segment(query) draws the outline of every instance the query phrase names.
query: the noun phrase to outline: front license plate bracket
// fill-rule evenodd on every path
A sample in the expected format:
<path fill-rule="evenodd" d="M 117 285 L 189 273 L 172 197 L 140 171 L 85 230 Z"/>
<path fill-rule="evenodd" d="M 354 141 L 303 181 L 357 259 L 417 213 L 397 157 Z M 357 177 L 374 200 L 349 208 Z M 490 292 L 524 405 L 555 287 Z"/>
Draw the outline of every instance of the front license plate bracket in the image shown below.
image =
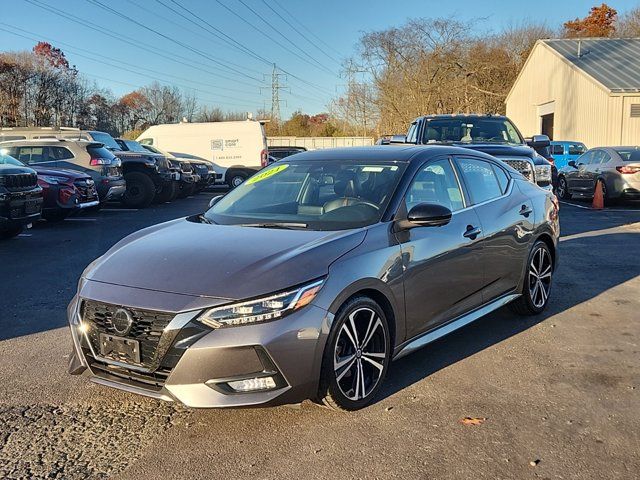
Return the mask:
<path fill-rule="evenodd" d="M 141 364 L 139 341 L 103 333 L 100 333 L 100 353 L 102 357 L 126 363 Z"/>

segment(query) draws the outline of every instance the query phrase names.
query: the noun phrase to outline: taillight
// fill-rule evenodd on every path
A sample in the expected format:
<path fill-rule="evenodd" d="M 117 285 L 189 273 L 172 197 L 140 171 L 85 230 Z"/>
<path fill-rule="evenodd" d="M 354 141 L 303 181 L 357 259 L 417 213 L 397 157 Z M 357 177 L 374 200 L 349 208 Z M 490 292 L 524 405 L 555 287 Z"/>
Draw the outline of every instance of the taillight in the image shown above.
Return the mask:
<path fill-rule="evenodd" d="M 550 157 L 546 158 L 553 166 L 555 164 L 555 160 L 554 160 L 553 156 L 548 156 Z"/>
<path fill-rule="evenodd" d="M 97 158 L 91 158 L 90 163 L 91 166 L 95 166 L 110 165 L 112 161 L 111 159 L 107 158 L 95 157 Z"/>
<path fill-rule="evenodd" d="M 640 166 L 628 166 L 624 165 L 622 166 L 618 166 L 616 167 L 617 171 L 618 171 L 623 174 L 634 174 L 640 172 Z"/>
<path fill-rule="evenodd" d="M 261 167 L 266 167 L 268 164 L 268 151 L 267 149 L 263 149 L 261 152 Z"/>

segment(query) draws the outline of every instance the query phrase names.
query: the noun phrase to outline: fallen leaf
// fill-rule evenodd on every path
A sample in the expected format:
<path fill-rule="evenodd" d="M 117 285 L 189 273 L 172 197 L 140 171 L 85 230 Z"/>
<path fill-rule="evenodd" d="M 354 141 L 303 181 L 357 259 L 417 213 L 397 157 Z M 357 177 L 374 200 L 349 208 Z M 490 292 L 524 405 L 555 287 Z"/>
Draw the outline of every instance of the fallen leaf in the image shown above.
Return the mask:
<path fill-rule="evenodd" d="M 460 420 L 460 422 L 464 425 L 480 425 L 486 421 L 486 418 L 482 417 L 466 417 Z"/>

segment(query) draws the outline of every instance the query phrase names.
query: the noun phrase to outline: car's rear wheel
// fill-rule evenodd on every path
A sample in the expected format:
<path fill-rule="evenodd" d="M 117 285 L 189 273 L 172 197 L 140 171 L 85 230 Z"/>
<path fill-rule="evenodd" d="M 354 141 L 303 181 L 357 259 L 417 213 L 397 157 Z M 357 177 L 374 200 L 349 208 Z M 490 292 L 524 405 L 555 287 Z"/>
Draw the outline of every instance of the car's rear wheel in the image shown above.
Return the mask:
<path fill-rule="evenodd" d="M 552 276 L 554 272 L 553 256 L 547 244 L 542 241 L 537 241 L 532 248 L 529 256 L 523 284 L 522 295 L 516 300 L 510 304 L 511 308 L 517 313 L 523 315 L 533 315 L 541 313 L 547 305 L 552 283 Z"/>
<path fill-rule="evenodd" d="M 355 410 L 365 407 L 373 401 L 382 386 L 390 362 L 391 350 L 390 336 L 387 318 L 378 304 L 368 297 L 354 297 L 341 308 L 336 316 L 324 353 L 319 397 L 324 404 L 330 407 L 343 410 Z"/>
<path fill-rule="evenodd" d="M 155 196 L 155 185 L 149 176 L 143 173 L 137 172 L 132 172 L 125 175 L 126 187 L 126 191 L 123 197 L 123 201 L 126 206 L 132 208 L 146 208 L 151 204 Z"/>
<path fill-rule="evenodd" d="M 233 172 L 227 181 L 228 184 L 231 189 L 235 188 L 243 183 L 248 177 L 248 175 L 242 172 Z"/>
<path fill-rule="evenodd" d="M 568 188 L 567 182 L 565 178 L 566 177 L 561 176 L 558 180 L 558 184 L 557 191 L 558 195 L 561 199 L 570 200 L 572 196 L 571 195 Z"/>
<path fill-rule="evenodd" d="M 605 206 L 610 205 L 613 203 L 611 199 L 607 190 L 606 184 L 602 179 L 598 179 L 596 185 L 594 192 L 594 197 L 595 195 L 595 189 L 596 191 L 598 187 L 598 183 L 601 186 L 602 190 L 603 198 L 603 202 Z"/>

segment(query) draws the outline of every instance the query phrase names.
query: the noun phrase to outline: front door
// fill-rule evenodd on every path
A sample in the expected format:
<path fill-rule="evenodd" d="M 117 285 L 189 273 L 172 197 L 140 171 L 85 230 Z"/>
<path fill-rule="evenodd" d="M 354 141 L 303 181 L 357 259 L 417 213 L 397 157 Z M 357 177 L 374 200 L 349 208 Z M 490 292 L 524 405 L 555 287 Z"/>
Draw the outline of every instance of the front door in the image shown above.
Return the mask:
<path fill-rule="evenodd" d="M 473 208 L 467 208 L 464 197 L 450 158 L 443 158 L 427 162 L 416 175 L 406 194 L 403 207 L 407 212 L 420 203 L 434 203 L 447 206 L 453 213 L 450 223 L 441 227 L 415 227 L 396 234 L 401 247 L 405 271 L 404 277 L 405 293 L 407 339 L 429 330 L 482 304 L 481 294 L 483 277 L 483 268 L 481 254 L 483 237 L 478 216 Z"/>

